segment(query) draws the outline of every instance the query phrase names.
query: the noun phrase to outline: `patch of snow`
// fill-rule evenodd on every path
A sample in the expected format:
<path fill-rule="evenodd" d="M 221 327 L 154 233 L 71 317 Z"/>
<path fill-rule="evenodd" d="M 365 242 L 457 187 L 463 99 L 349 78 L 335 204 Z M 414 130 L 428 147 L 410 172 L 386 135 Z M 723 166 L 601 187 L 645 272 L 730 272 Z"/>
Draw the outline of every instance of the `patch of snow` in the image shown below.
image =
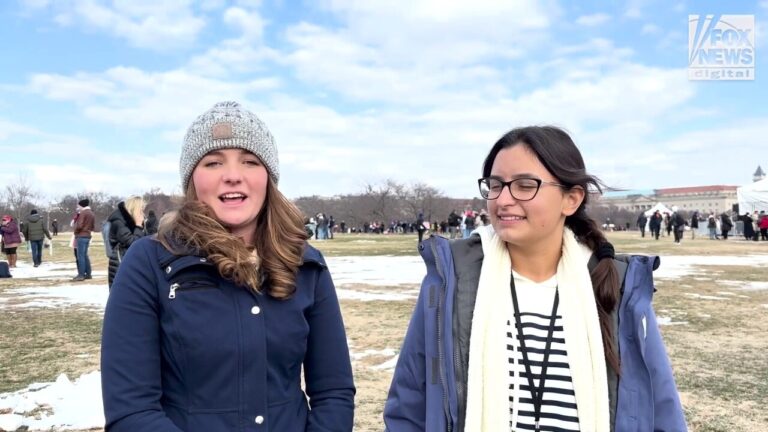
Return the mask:
<path fill-rule="evenodd" d="M 685 293 L 685 295 L 691 296 L 691 297 L 699 299 L 712 300 L 729 300 L 728 298 L 722 297 L 710 296 L 706 295 L 702 295 L 694 293 Z"/>
<path fill-rule="evenodd" d="M 385 356 L 389 357 L 395 355 L 397 351 L 391 348 L 386 348 L 382 350 L 366 350 L 360 353 L 350 352 L 350 357 L 353 361 L 362 359 L 363 358 L 371 356 Z"/>
<path fill-rule="evenodd" d="M 696 267 L 709 265 L 714 266 L 761 266 L 768 265 L 768 254 L 761 255 L 731 256 L 661 256 L 661 260 L 660 267 L 654 273 L 654 277 L 664 279 L 677 278 L 689 275 L 698 275 L 705 271 Z"/>
<path fill-rule="evenodd" d="M 32 430 L 50 430 L 54 428 L 61 430 L 98 428 L 104 426 L 104 416 L 102 406 L 100 372 L 94 371 L 83 375 L 73 382 L 64 374 L 59 375 L 54 383 L 37 383 L 17 392 L 0 394 L 0 410 L 10 410 L 12 414 L 0 415 L 0 428 L 7 430 L 15 430 L 23 426 L 27 427 Z M 39 408 L 45 409 L 40 419 L 22 416 Z"/>
<path fill-rule="evenodd" d="M 421 258 L 417 256 L 348 256 L 346 257 L 328 257 L 326 261 L 334 281 L 337 286 L 348 284 L 392 285 L 409 284 L 420 284 L 426 273 L 426 267 Z"/>
<path fill-rule="evenodd" d="M 6 290 L 6 294 L 15 294 L 13 298 L 18 299 L 30 299 L 26 302 L 10 305 L 6 304 L 1 306 L 3 308 L 13 307 L 17 308 L 26 307 L 53 308 L 67 306 L 80 305 L 84 305 L 101 310 L 105 307 L 109 292 L 106 284 L 94 284 L 79 283 L 75 284 L 67 284 L 55 286 L 37 287 L 25 287 Z"/>
<path fill-rule="evenodd" d="M 44 262 L 37 268 L 28 263 L 18 263 L 16 268 L 10 269 L 12 276 L 18 279 L 31 279 L 54 280 L 71 279 L 77 275 L 77 270 L 74 262 L 69 263 L 55 262 Z M 107 271 L 100 270 L 91 272 L 93 277 L 102 277 L 107 275 Z M 44 255 L 43 260 L 46 260 Z"/>
<path fill-rule="evenodd" d="M 375 366 L 372 366 L 371 369 L 378 370 L 394 370 L 395 367 L 397 363 L 399 356 L 400 355 L 395 355 L 392 359 L 388 360 L 385 362 Z"/>
<path fill-rule="evenodd" d="M 741 290 L 747 291 L 751 291 L 768 290 L 768 281 L 741 281 L 727 280 L 723 280 L 718 283 L 725 285 L 735 287 Z"/>
<path fill-rule="evenodd" d="M 414 293 L 411 291 L 407 292 L 399 291 L 393 291 L 389 292 L 381 291 L 362 291 L 338 288 L 336 290 L 337 295 L 340 300 L 374 301 L 402 301 L 416 299 L 418 296 L 418 292 Z"/>
<path fill-rule="evenodd" d="M 663 317 L 659 316 L 658 318 L 657 316 L 657 321 L 658 325 L 686 325 L 689 323 L 686 321 L 682 321 L 674 322 L 671 317 Z"/>

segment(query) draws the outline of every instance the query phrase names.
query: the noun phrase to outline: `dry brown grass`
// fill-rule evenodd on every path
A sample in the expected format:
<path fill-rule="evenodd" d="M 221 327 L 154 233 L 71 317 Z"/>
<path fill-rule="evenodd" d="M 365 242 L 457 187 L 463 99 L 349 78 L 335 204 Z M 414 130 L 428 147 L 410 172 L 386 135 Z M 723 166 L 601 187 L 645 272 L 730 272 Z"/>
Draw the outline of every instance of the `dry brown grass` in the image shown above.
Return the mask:
<path fill-rule="evenodd" d="M 744 266 L 703 266 L 704 274 L 683 277 L 676 280 L 659 280 L 654 303 L 659 315 L 688 324 L 662 327 L 691 431 L 701 432 L 768 431 L 768 335 L 768 314 L 768 291 L 744 291 L 722 284 L 723 280 L 752 281 L 768 281 L 768 269 Z M 55 310 L 25 309 L 13 311 L 3 310 L 3 331 L 0 335 L 0 391 L 18 390 L 33 382 L 52 381 L 62 371 L 73 377 L 97 368 L 100 314 L 71 308 Z M 343 300 L 341 304 L 352 352 L 399 348 L 415 301 L 361 301 Z M 619 252 L 636 252 L 662 255 L 676 255 L 736 255 L 768 254 L 768 242 L 690 240 L 690 232 L 682 245 L 674 245 L 669 237 L 660 240 L 642 239 L 635 233 L 608 233 Z M 392 370 L 379 370 L 373 368 L 391 358 L 385 355 L 371 355 L 354 362 L 355 381 L 357 386 L 356 431 L 379 431 L 384 429 L 381 414 L 392 374 Z M 332 241 L 314 242 L 326 255 L 415 255 L 415 236 L 349 235 Z M 0 296 L 7 297 L 7 289 L 24 285 L 39 285 L 52 283 L 33 280 L 0 280 Z M 94 270 L 106 270 L 106 264 L 100 244 L 95 242 L 90 249 Z M 54 260 L 72 262 L 72 254 L 60 235 Z M 727 298 L 729 300 L 709 300 L 695 297 L 686 293 Z M 372 290 L 370 286 L 346 286 L 346 289 Z"/>

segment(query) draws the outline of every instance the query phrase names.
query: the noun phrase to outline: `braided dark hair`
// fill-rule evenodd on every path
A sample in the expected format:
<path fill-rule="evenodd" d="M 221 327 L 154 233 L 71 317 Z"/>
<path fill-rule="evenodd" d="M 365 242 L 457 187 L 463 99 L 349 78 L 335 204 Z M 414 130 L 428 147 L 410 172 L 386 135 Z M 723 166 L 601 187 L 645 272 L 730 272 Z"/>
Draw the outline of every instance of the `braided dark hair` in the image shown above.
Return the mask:
<path fill-rule="evenodd" d="M 582 187 L 586 192 L 583 201 L 574 214 L 565 218 L 565 225 L 572 230 L 579 241 L 595 252 L 608 242 L 597 224 L 586 212 L 586 207 L 589 201 L 590 192 L 602 192 L 605 186 L 598 178 L 587 173 L 581 154 L 570 136 L 561 129 L 551 126 L 533 126 L 514 129 L 506 134 L 494 144 L 483 164 L 483 177 L 490 176 L 493 164 L 499 151 L 521 144 L 526 145 L 537 157 L 542 164 L 560 183 L 569 189 L 578 186 Z M 611 314 L 617 306 L 620 286 L 619 276 L 610 256 L 604 256 L 592 270 L 590 274 L 599 318 L 606 362 L 619 374 L 620 364 L 618 350 L 613 341 L 613 326 Z"/>

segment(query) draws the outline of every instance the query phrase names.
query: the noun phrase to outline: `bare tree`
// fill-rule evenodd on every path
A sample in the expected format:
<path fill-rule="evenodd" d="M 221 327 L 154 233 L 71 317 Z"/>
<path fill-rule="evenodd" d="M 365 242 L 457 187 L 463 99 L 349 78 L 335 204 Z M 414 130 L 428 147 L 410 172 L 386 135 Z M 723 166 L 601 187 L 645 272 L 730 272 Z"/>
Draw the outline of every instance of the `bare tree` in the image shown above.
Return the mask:
<path fill-rule="evenodd" d="M 40 198 L 40 194 L 34 190 L 26 174 L 19 174 L 18 179 L 5 187 L 5 200 L 10 212 L 19 218 L 27 214 L 35 206 L 33 201 Z"/>

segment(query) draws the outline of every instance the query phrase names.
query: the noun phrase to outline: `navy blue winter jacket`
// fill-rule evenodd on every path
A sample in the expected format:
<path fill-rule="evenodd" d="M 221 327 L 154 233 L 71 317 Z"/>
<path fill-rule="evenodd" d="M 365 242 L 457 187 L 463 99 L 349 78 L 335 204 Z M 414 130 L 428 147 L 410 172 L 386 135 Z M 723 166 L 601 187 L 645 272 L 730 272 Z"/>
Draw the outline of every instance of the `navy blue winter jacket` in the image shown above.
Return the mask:
<path fill-rule="evenodd" d="M 451 431 L 462 432 L 466 407 L 467 364 L 471 321 L 478 279 L 483 258 L 479 235 L 451 243 L 441 237 L 433 236 L 421 244 L 420 251 L 428 269 L 398 360 L 384 412 L 385 429 L 392 432 Z M 617 377 L 610 368 L 608 379 L 612 429 L 616 432 L 681 432 L 687 428 L 671 368 L 651 303 L 654 287 L 651 272 L 660 265 L 658 257 L 626 256 L 620 264 L 626 269 L 620 305 L 614 319 L 621 362 L 621 378 Z"/>
<path fill-rule="evenodd" d="M 352 431 L 355 391 L 343 322 L 332 279 L 321 254 L 308 244 L 296 280 L 297 292 L 288 300 L 278 300 L 266 295 L 258 295 L 221 277 L 213 264 L 201 256 L 189 255 L 173 256 L 154 238 L 143 238 L 135 242 L 127 252 L 115 278 L 105 312 L 102 346 L 102 388 L 107 431 L 215 432 L 220 431 Z M 300 385 L 303 366 L 306 394 Z"/>

